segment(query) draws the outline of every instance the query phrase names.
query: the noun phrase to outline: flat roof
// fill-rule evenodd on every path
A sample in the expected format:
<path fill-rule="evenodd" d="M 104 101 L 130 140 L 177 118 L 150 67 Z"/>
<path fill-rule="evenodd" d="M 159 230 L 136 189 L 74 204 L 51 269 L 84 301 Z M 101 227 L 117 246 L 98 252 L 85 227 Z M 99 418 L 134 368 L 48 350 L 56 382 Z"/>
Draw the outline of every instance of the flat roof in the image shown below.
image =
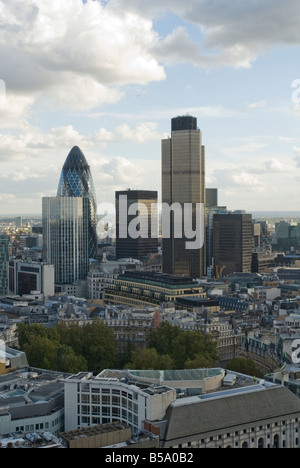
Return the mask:
<path fill-rule="evenodd" d="M 172 370 L 133 370 L 128 371 L 129 375 L 138 378 L 153 380 L 159 380 L 160 382 L 189 381 L 202 381 L 207 378 L 214 377 L 219 375 L 223 375 L 225 371 L 221 368 L 207 368 L 203 369 L 194 369 Z"/>
<path fill-rule="evenodd" d="M 171 286 L 175 286 L 188 285 L 189 287 L 193 286 L 201 288 L 201 287 L 193 278 L 189 277 L 174 276 L 172 275 L 162 273 L 140 272 L 131 272 L 127 271 L 120 275 L 119 276 L 120 279 L 124 279 L 140 281 L 144 281 L 170 285 Z"/>
<path fill-rule="evenodd" d="M 92 437 L 96 435 L 99 435 L 111 432 L 117 432 L 115 431 L 126 430 L 130 428 L 125 423 L 119 422 L 114 422 L 112 423 L 92 426 L 66 432 L 60 433 L 60 437 L 65 440 L 70 441 L 86 437 Z"/>

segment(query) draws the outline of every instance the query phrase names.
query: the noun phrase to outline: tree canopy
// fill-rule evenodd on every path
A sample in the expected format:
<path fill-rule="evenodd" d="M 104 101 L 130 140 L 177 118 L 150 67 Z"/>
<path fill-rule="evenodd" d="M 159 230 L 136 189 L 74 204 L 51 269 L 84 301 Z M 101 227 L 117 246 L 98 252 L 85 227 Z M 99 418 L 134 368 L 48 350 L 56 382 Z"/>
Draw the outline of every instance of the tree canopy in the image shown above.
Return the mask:
<path fill-rule="evenodd" d="M 211 338 L 200 331 L 189 331 L 183 330 L 166 322 L 162 323 L 157 330 L 151 331 L 145 350 L 137 349 L 130 342 L 127 351 L 120 361 L 117 360 L 117 345 L 113 331 L 98 318 L 91 323 L 82 326 L 62 322 L 51 328 L 38 324 L 27 325 L 19 324 L 17 331 L 21 350 L 25 351 L 30 366 L 35 367 L 69 373 L 76 373 L 82 371 L 87 371 L 98 373 L 107 368 L 113 368 L 123 362 L 124 368 L 139 369 L 152 369 L 159 370 L 210 367 L 214 367 L 218 359 L 216 344 Z"/>
<path fill-rule="evenodd" d="M 107 327 L 101 320 L 96 320 L 91 323 L 81 327 L 77 324 L 58 323 L 54 328 L 47 328 L 42 325 L 36 324 L 31 325 L 19 324 L 17 331 L 20 348 L 26 353 L 29 364 L 33 367 L 59 371 L 69 373 L 76 373 L 82 371 L 100 372 L 106 368 L 116 366 L 117 354 L 116 342 L 113 331 Z"/>
<path fill-rule="evenodd" d="M 204 334 L 200 331 L 189 331 L 183 330 L 164 321 L 156 330 L 150 333 L 147 349 L 138 352 L 136 351 L 132 353 L 131 362 L 127 363 L 127 367 L 133 369 L 178 369 L 208 367 L 214 367 L 218 359 L 218 355 L 215 342 L 209 336 Z"/>

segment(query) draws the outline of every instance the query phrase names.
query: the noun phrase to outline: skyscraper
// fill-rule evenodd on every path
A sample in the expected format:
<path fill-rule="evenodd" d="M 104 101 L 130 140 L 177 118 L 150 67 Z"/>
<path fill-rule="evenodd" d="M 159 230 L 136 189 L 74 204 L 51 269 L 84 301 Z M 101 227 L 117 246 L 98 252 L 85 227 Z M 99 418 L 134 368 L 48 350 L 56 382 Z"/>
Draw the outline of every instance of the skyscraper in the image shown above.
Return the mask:
<path fill-rule="evenodd" d="M 55 265 L 55 284 L 72 284 L 77 281 L 86 279 L 89 267 L 89 258 L 96 258 L 97 248 L 97 239 L 96 226 L 97 222 L 96 211 L 96 197 L 91 172 L 84 155 L 78 147 L 74 147 L 69 154 L 62 170 L 58 188 L 57 197 L 43 197 L 43 250 L 44 262 Z"/>
<path fill-rule="evenodd" d="M 8 294 L 9 276 L 9 237 L 5 234 L 0 234 L 0 296 L 4 296 Z"/>
<path fill-rule="evenodd" d="M 172 131 L 171 138 L 162 140 L 162 203 L 170 206 L 174 204 L 179 204 L 183 210 L 186 203 L 192 206 L 192 224 L 194 230 L 196 226 L 196 205 L 201 204 L 205 208 L 205 148 L 202 144 L 202 139 L 201 132 L 197 127 L 197 118 L 189 116 L 180 116 L 172 119 Z M 203 246 L 197 249 L 190 249 L 186 248 L 186 243 L 187 239 L 182 228 L 183 235 L 180 239 L 176 235 L 175 219 L 173 213 L 171 213 L 170 220 L 170 236 L 162 240 L 163 252 L 163 272 L 168 274 L 189 276 L 193 278 L 201 277 L 206 273 L 205 268 L 205 247 Z"/>
<path fill-rule="evenodd" d="M 138 190 L 117 191 L 115 195 L 116 211 L 116 258 L 132 258 L 141 260 L 150 254 L 158 252 L 158 210 L 157 206 L 158 198 L 158 191 Z M 130 223 L 138 216 L 145 229 L 141 229 L 139 237 L 134 237 L 130 236 L 129 229 Z M 134 208 L 132 214 L 129 213 L 130 207 Z M 157 232 L 153 232 L 156 226 Z M 124 235 L 121 234 L 123 230 Z"/>
<path fill-rule="evenodd" d="M 87 197 L 89 201 L 88 206 L 88 244 L 89 258 L 96 258 L 97 252 L 97 235 L 96 231 L 97 223 L 97 206 L 95 189 L 89 165 L 83 153 L 79 147 L 75 146 L 70 152 L 62 169 L 61 175 L 58 188 L 57 197 Z"/>
<path fill-rule="evenodd" d="M 251 272 L 253 237 L 252 214 L 247 214 L 228 213 L 230 214 L 214 214 L 213 221 L 214 240 L 213 245 L 214 263 L 217 277 L 239 272 Z"/>

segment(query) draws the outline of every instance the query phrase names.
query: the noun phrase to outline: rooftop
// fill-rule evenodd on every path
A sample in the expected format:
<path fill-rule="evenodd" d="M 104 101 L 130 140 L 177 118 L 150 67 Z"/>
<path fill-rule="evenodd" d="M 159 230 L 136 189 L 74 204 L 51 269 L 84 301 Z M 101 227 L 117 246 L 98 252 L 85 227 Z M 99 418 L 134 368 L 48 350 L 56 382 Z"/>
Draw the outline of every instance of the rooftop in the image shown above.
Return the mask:
<path fill-rule="evenodd" d="M 159 285 L 162 287 L 200 287 L 198 283 L 191 278 L 187 277 L 175 276 L 161 273 L 139 272 L 141 271 L 135 272 L 130 272 L 126 271 L 121 275 L 119 275 L 119 279 L 131 281 L 144 283 L 155 284 Z"/>
<path fill-rule="evenodd" d="M 140 379 L 150 380 L 163 382 L 186 381 L 202 381 L 208 378 L 218 376 L 222 376 L 225 371 L 220 368 L 206 368 L 204 369 L 199 369 L 167 370 L 133 370 L 128 372 L 131 377 L 136 377 Z"/>
<path fill-rule="evenodd" d="M 214 432 L 229 432 L 234 428 L 252 425 L 256 427 L 266 421 L 270 422 L 280 419 L 285 420 L 289 416 L 299 417 L 300 413 L 300 400 L 285 387 L 273 385 L 259 384 L 259 385 L 238 391 L 220 392 L 219 394 L 209 395 L 202 397 L 195 397 L 178 400 L 172 403 L 167 411 L 166 418 L 168 422 L 166 426 L 166 432 L 161 436 L 167 444 L 173 445 L 174 441 L 178 441 L 190 436 L 192 427 L 193 434 L 206 434 Z"/>

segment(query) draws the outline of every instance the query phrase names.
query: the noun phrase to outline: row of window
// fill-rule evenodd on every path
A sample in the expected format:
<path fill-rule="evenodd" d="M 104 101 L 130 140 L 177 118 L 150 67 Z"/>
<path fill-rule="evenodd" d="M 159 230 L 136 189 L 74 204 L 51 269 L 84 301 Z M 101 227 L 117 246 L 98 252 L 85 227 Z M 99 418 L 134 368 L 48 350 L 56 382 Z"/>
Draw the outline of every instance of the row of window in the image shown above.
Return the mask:
<path fill-rule="evenodd" d="M 43 430 L 47 430 L 52 429 L 56 426 L 61 422 L 60 418 L 56 418 L 56 419 L 52 421 L 52 424 L 48 423 L 50 422 L 32 424 L 24 426 L 17 426 L 16 428 L 16 432 L 29 432 Z"/>

